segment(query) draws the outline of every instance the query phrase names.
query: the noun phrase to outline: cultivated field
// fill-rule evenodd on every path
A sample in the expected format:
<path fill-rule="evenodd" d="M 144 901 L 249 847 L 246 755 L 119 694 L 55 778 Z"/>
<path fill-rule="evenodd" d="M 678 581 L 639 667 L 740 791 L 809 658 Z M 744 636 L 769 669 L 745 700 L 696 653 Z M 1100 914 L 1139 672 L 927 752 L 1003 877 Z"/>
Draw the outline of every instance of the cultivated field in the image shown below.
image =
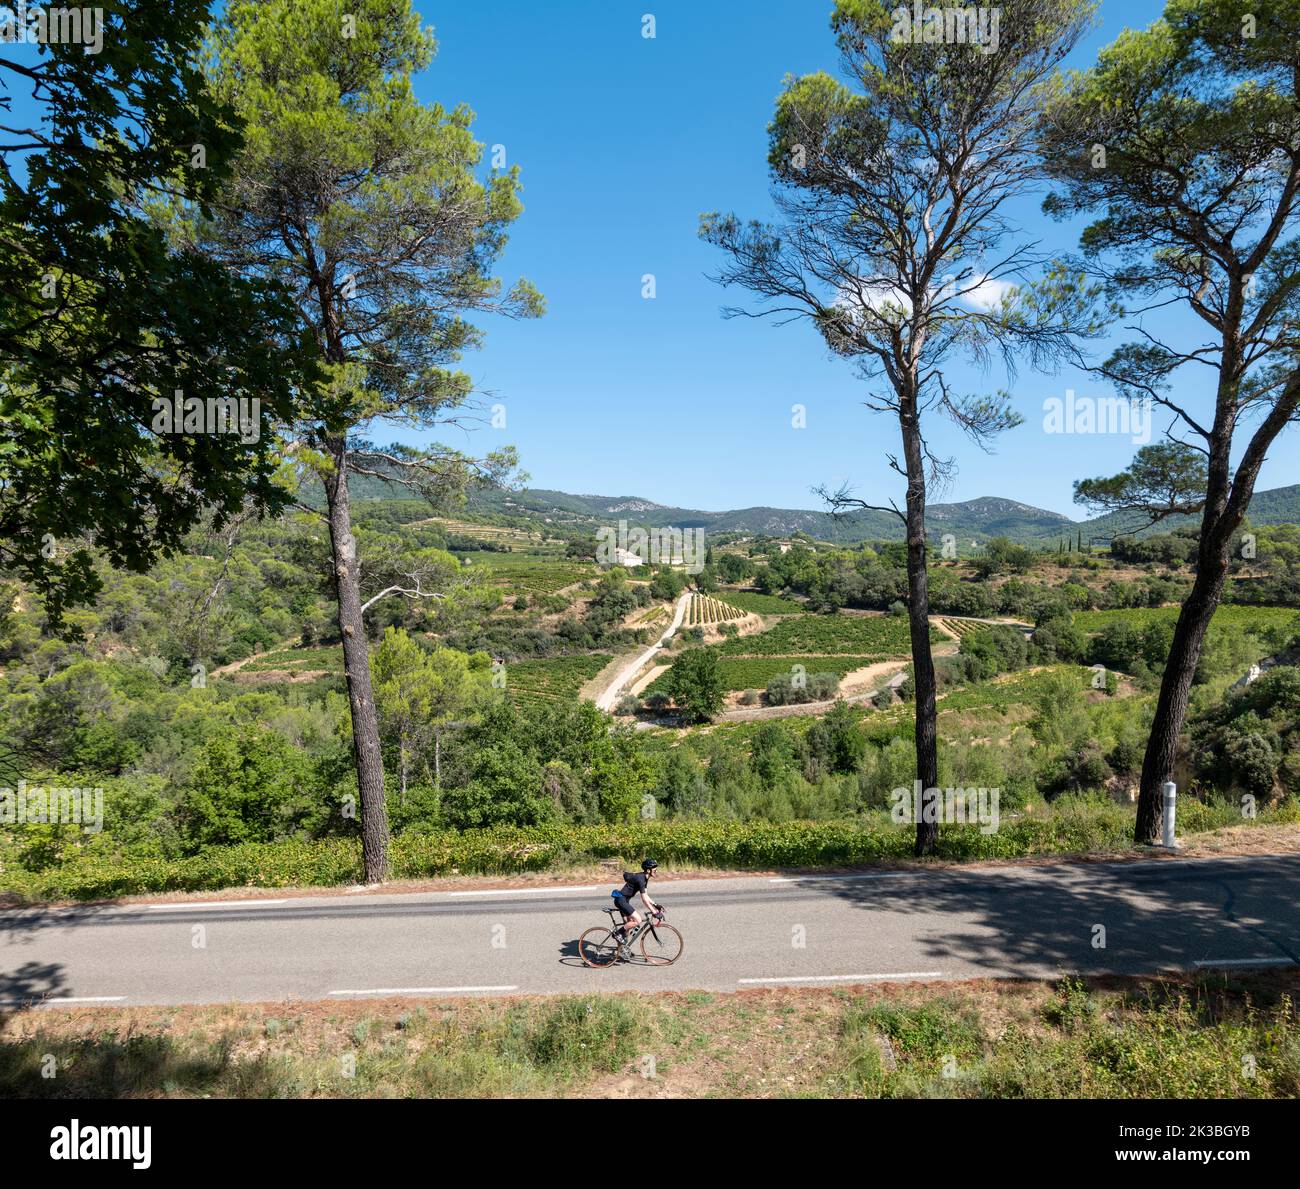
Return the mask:
<path fill-rule="evenodd" d="M 523 660 L 505 665 L 506 689 L 512 699 L 521 702 L 533 702 L 550 700 L 571 701 L 576 699 L 582 686 L 598 674 L 612 659 L 609 653 L 593 653 L 581 655 Z"/>

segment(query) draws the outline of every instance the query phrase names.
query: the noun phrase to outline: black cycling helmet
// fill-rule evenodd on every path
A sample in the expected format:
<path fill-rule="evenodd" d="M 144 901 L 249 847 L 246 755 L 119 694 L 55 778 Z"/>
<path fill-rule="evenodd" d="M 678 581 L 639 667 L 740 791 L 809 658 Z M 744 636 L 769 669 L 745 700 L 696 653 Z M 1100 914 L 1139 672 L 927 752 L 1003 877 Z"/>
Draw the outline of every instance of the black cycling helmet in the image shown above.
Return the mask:
<path fill-rule="evenodd" d="M 647 858 L 642 861 L 641 868 L 642 870 L 647 872 L 657 868 L 659 864 L 654 859 Z"/>

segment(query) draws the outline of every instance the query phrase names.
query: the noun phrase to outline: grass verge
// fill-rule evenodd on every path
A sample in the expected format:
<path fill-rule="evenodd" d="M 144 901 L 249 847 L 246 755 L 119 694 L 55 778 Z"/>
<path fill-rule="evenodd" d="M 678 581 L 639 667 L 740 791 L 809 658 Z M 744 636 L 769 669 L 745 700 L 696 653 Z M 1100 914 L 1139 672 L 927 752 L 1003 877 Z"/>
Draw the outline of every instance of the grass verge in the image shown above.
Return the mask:
<path fill-rule="evenodd" d="M 1279 1098 L 1300 1096 L 1299 971 L 1124 979 L 1065 979 L 1055 984 L 1017 981 L 824 989 L 780 988 L 724 994 L 696 992 L 501 999 L 36 1011 L 0 1018 L 0 1097 L 718 1097 Z"/>

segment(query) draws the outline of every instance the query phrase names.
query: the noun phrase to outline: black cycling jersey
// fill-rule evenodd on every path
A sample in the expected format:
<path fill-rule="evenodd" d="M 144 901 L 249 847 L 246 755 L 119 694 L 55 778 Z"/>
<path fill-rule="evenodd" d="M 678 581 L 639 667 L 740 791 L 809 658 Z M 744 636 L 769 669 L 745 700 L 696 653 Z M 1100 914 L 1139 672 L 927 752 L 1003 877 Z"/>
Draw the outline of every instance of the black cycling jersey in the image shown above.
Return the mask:
<path fill-rule="evenodd" d="M 649 877 L 643 872 L 623 872 L 625 882 L 619 894 L 629 899 L 638 894 L 646 892 Z"/>

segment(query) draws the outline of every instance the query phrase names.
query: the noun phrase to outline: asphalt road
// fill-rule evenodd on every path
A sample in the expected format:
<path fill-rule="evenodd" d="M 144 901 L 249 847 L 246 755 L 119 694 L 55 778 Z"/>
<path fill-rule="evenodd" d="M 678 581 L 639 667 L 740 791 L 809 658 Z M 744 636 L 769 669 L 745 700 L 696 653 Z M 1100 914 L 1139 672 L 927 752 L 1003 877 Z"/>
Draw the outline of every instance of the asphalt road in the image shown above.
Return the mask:
<path fill-rule="evenodd" d="M 0 999 L 4 1005 L 85 1003 L 162 1004 L 338 999 L 390 995 L 439 996 L 697 988 L 724 991 L 754 986 L 1029 977 L 1300 963 L 1300 856 L 985 867 L 843 876 L 657 880 L 651 889 L 687 940 L 683 957 L 670 968 L 627 963 L 606 971 L 589 970 L 577 959 L 576 938 L 604 918 L 608 886 L 390 895 L 362 893 L 271 900 L 13 910 L 0 913 Z"/>

